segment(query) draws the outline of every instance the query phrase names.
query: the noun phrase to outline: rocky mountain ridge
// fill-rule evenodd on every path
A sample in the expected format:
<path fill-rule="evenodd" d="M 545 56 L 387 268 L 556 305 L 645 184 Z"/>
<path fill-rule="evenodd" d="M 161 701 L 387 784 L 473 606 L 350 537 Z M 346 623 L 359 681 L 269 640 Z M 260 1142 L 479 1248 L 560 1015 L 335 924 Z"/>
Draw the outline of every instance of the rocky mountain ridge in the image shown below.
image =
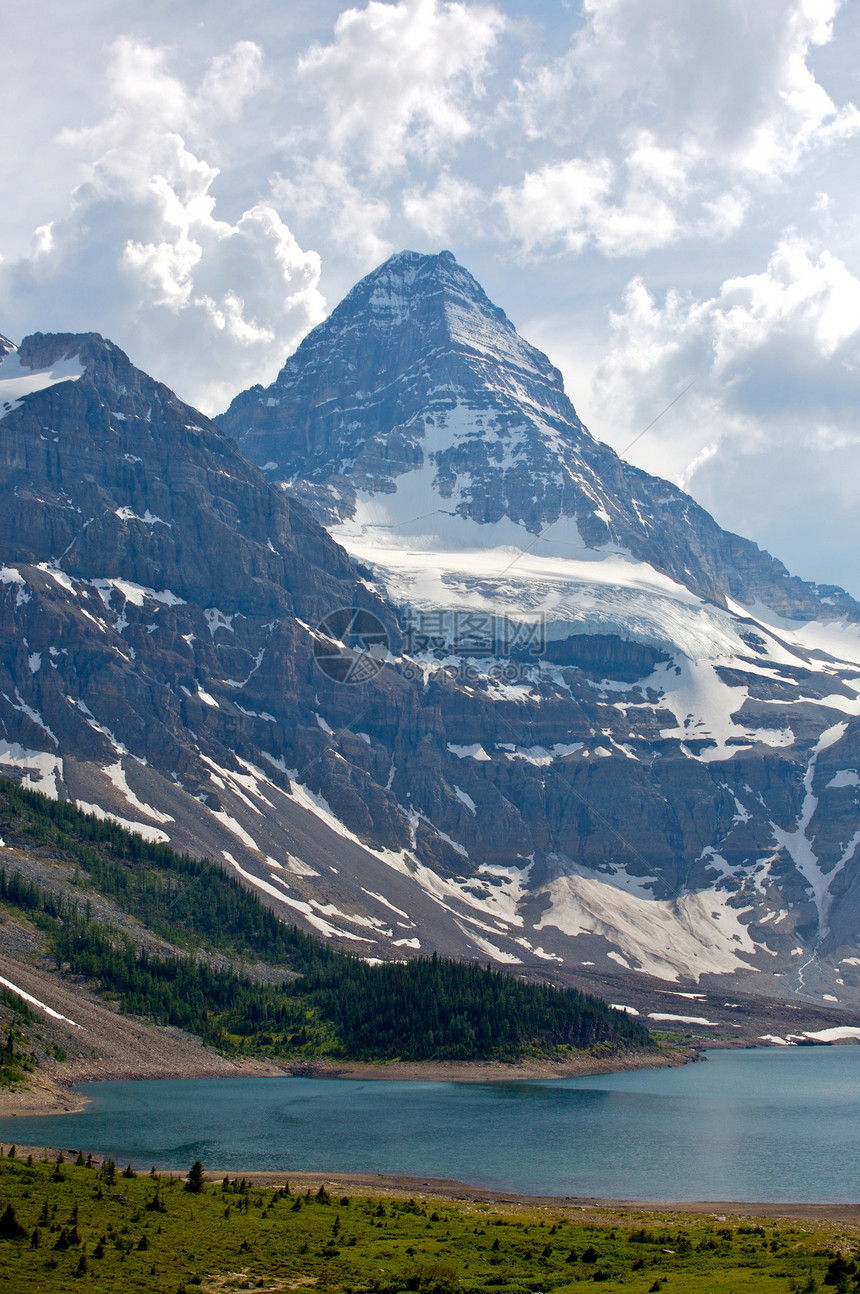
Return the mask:
<path fill-rule="evenodd" d="M 353 324 L 330 329 L 331 373 L 318 334 L 288 364 L 290 390 L 333 392 L 324 428 L 310 407 L 298 445 L 320 465 L 290 487 L 319 509 L 354 561 L 280 485 L 269 483 L 219 430 L 98 337 L 33 337 L 0 366 L 0 477 L 3 481 L 0 610 L 6 646 L 0 666 L 0 764 L 33 784 L 223 861 L 287 915 L 368 956 L 405 956 L 420 950 L 487 959 L 567 981 L 728 983 L 746 992 L 851 1004 L 860 999 L 856 970 L 860 669 L 854 605 L 844 594 L 796 584 L 752 545 L 747 583 L 725 587 L 708 543 L 686 585 L 671 573 L 696 539 L 690 500 L 665 484 L 682 538 L 645 561 L 658 529 L 642 523 L 637 556 L 621 527 L 646 487 L 615 458 L 621 503 L 597 468 L 608 451 L 571 423 L 555 371 L 479 301 L 487 332 L 474 339 L 473 315 L 462 301 L 447 344 L 430 317 L 417 324 L 399 296 L 364 283 Z M 496 455 L 505 430 L 516 443 L 556 445 L 534 513 L 479 520 L 479 474 L 461 465 Z M 550 471 L 580 472 L 557 522 L 576 550 L 529 548 L 546 513 Z M 283 390 L 253 391 L 233 406 L 264 435 L 291 444 Z M 477 615 L 523 632 L 502 651 L 448 632 L 455 616 Z M 389 427 L 391 461 L 385 467 L 386 421 L 444 386 L 446 406 Z M 527 375 L 542 388 L 539 425 L 523 428 Z M 429 498 L 440 524 L 410 527 L 385 509 L 393 500 L 408 523 Z M 747 598 L 753 582 L 797 619 Z M 335 394 L 355 364 L 349 401 L 364 391 L 363 412 Z M 457 402 L 434 365 L 458 365 Z M 440 460 L 457 477 L 448 500 L 439 493 Z M 379 368 L 358 370 L 370 344 L 379 345 Z M 464 404 L 465 372 L 484 408 Z M 411 286 L 429 311 L 419 265 Z M 376 336 L 367 308 L 388 318 Z M 425 272 L 455 274 L 447 258 Z"/>

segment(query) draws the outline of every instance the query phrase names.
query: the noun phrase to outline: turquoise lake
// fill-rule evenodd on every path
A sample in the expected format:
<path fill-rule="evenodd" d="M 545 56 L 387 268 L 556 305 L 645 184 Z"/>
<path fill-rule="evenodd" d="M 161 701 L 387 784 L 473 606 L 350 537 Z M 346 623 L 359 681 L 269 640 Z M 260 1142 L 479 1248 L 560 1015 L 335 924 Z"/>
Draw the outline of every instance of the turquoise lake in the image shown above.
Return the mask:
<path fill-rule="evenodd" d="M 264 1078 L 97 1083 L 80 1088 L 92 1101 L 80 1115 L 0 1120 L 0 1142 L 61 1145 L 108 1154 L 123 1165 L 185 1169 L 198 1157 L 211 1169 L 382 1173 L 452 1178 L 506 1192 L 633 1199 L 860 1202 L 860 1046 L 707 1052 L 706 1061 L 676 1069 L 652 1070 L 565 1080 L 489 1084 Z"/>

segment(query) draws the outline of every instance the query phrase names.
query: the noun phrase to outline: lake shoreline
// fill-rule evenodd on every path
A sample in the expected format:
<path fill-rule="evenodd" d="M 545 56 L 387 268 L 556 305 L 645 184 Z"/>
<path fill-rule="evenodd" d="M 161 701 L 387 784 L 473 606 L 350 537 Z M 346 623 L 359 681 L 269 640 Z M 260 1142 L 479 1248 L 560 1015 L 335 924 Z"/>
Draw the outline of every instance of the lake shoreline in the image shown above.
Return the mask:
<path fill-rule="evenodd" d="M 479 1083 L 531 1082 L 580 1077 L 640 1069 L 671 1068 L 700 1060 L 700 1046 L 680 1044 L 676 1047 L 641 1052 L 633 1048 L 606 1055 L 583 1054 L 561 1060 L 530 1058 L 510 1063 L 486 1061 L 360 1062 L 324 1060 L 278 1063 L 232 1059 L 211 1053 L 204 1063 L 160 1066 L 156 1063 L 142 1073 L 139 1066 L 128 1070 L 117 1064 L 94 1074 L 92 1064 L 63 1066 L 61 1074 L 35 1074 L 25 1088 L 0 1090 L 0 1118 L 53 1116 L 80 1113 L 90 1100 L 78 1087 L 91 1082 L 173 1080 L 231 1077 L 290 1077 L 341 1080 Z"/>
<path fill-rule="evenodd" d="M 536 1208 L 577 1210 L 590 1216 L 607 1212 L 666 1215 L 711 1215 L 716 1220 L 724 1221 L 730 1218 L 788 1218 L 852 1223 L 860 1227 L 860 1203 L 757 1202 L 733 1201 L 661 1201 L 525 1194 L 479 1187 L 458 1180 L 381 1174 L 248 1171 L 243 1174 L 233 1172 L 230 1179 L 243 1176 L 254 1186 L 282 1186 L 288 1181 L 294 1193 L 310 1190 L 312 1194 L 323 1185 L 331 1193 L 338 1191 L 374 1197 L 439 1199 L 463 1203 L 489 1204 L 513 1209 Z M 219 1184 L 225 1175 L 222 1171 L 207 1170 L 207 1180 Z"/>
<path fill-rule="evenodd" d="M 214 1187 L 220 1185 L 225 1176 L 237 1181 L 244 1178 L 249 1186 L 281 1188 L 288 1184 L 293 1194 L 315 1193 L 323 1186 L 330 1195 L 387 1199 L 415 1199 L 494 1207 L 501 1212 L 515 1213 L 534 1209 L 579 1215 L 577 1220 L 602 1226 L 618 1222 L 619 1217 L 648 1219 L 710 1216 L 716 1222 L 748 1220 L 794 1220 L 856 1226 L 860 1233 L 860 1203 L 840 1202 L 829 1203 L 707 1200 L 703 1201 L 620 1199 L 587 1196 L 535 1195 L 481 1187 L 455 1179 L 386 1174 L 259 1170 L 223 1170 L 210 1168 L 205 1171 L 206 1180 Z M 16 1147 L 16 1158 L 54 1161 L 61 1153 L 67 1162 L 74 1162 L 78 1149 L 22 1145 Z M 157 1173 L 164 1180 L 184 1180 L 186 1172 L 155 1167 Z M 94 1153 L 92 1162 L 99 1167 L 103 1159 Z M 7 1146 L 0 1143 L 0 1153 L 8 1154 Z"/>

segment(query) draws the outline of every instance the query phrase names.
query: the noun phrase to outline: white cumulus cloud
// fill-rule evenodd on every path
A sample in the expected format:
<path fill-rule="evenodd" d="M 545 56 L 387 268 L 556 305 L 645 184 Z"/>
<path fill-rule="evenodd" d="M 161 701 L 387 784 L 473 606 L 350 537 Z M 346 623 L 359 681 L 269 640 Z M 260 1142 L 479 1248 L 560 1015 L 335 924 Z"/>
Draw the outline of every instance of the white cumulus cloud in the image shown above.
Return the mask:
<path fill-rule="evenodd" d="M 613 315 L 609 352 L 595 373 L 591 416 L 595 427 L 621 450 L 692 381 L 690 389 L 631 450 L 630 458 L 652 471 L 675 480 L 712 508 L 723 523 L 758 539 L 803 572 L 797 517 L 786 501 L 791 498 L 799 510 L 811 504 L 810 489 L 833 496 L 829 512 L 820 517 L 815 548 L 843 554 L 830 560 L 830 569 L 856 590 L 852 535 L 860 536 L 857 514 L 860 497 L 860 432 L 856 412 L 860 402 L 860 279 L 837 257 L 789 233 L 780 241 L 762 272 L 726 279 L 715 296 L 699 299 L 670 290 L 658 301 L 639 276 L 628 285 L 623 308 Z"/>
<path fill-rule="evenodd" d="M 430 238 L 440 237 L 471 215 L 471 200 L 481 196 L 472 180 L 447 168 L 466 144 L 483 140 L 497 107 L 487 94 L 486 83 L 500 38 L 510 24 L 494 5 L 453 0 L 372 0 L 363 8 L 346 8 L 337 18 L 330 41 L 313 43 L 298 60 L 298 86 L 305 110 L 302 124 L 288 134 L 284 148 L 286 163 L 274 192 L 304 226 L 321 225 L 340 250 L 354 253 L 359 266 L 366 270 L 389 254 L 407 229 L 418 230 Z"/>
<path fill-rule="evenodd" d="M 720 392 L 727 412 L 754 417 L 779 442 L 815 433 L 817 409 L 831 422 L 840 407 L 836 393 L 843 390 L 842 412 L 853 424 L 855 417 L 849 391 L 860 397 L 860 281 L 839 258 L 826 250 L 817 251 L 796 236 L 788 235 L 778 244 L 763 272 L 726 279 L 716 296 L 698 301 L 671 290 L 659 304 L 640 277 L 630 281 L 623 310 L 612 315 L 612 347 L 596 379 L 606 401 L 624 401 L 628 426 L 681 378 L 696 378 L 701 390 L 709 383 Z"/>
<path fill-rule="evenodd" d="M 475 100 L 480 98 L 489 56 L 507 20 L 492 5 L 456 3 L 448 0 L 401 0 L 394 5 L 373 0 L 363 9 L 346 9 L 338 16 L 331 44 L 316 44 L 300 59 L 299 74 L 320 98 L 327 124 L 329 146 L 337 156 L 348 150 L 358 154 L 371 172 L 382 172 L 402 166 L 409 155 L 436 156 L 467 138 L 476 129 Z"/>
<path fill-rule="evenodd" d="M 338 158 L 323 154 L 310 159 L 295 160 L 292 174 L 277 177 L 273 184 L 273 196 L 287 210 L 300 213 L 305 223 L 322 225 L 335 246 L 348 250 L 360 272 L 366 272 L 388 257 L 395 248 L 383 231 L 390 220 L 391 206 L 386 197 L 371 187 L 357 183 L 347 165 Z"/>
<path fill-rule="evenodd" d="M 822 138 L 859 129 L 860 117 L 852 104 L 838 109 L 807 65 L 811 49 L 829 42 L 841 0 L 756 0 L 712 0 L 706 7 L 684 0 L 585 0 L 586 24 L 568 59 L 571 73 L 589 82 L 605 99 L 631 95 L 650 102 L 663 143 L 680 147 L 690 154 L 764 175 L 793 167 L 803 150 Z"/>
<path fill-rule="evenodd" d="M 130 352 L 131 358 L 206 412 L 218 412 L 236 391 L 274 371 L 304 333 L 322 317 L 324 304 L 318 288 L 321 261 L 315 252 L 302 250 L 272 204 L 259 200 L 232 221 L 219 218 L 212 189 L 220 169 L 198 154 L 261 84 L 261 52 L 245 41 L 213 60 L 195 89 L 170 73 L 166 51 L 129 38 L 115 42 L 108 74 L 108 111 L 94 127 L 64 133 L 63 143 L 80 154 L 84 176 L 63 214 L 35 231 L 29 254 L 0 265 L 0 285 L 6 305 L 6 324 L 21 333 L 50 324 L 55 329 L 102 331 Z"/>
<path fill-rule="evenodd" d="M 622 169 L 621 192 L 617 194 L 618 170 L 607 157 L 568 160 L 527 173 L 519 186 L 501 186 L 494 197 L 504 211 L 509 229 L 527 252 L 554 246 L 578 253 L 590 245 L 609 256 L 638 254 L 670 244 L 679 236 L 679 223 L 672 199 L 675 190 L 683 185 L 683 178 L 676 179 L 672 158 L 643 143 L 641 149 L 633 152 Z"/>
<path fill-rule="evenodd" d="M 532 139 L 544 136 L 569 151 L 526 173 L 518 184 L 501 187 L 496 195 L 505 212 L 509 229 L 527 252 L 562 249 L 577 252 L 590 245 L 609 256 L 640 254 L 690 236 L 724 238 L 743 224 L 754 192 L 770 192 L 814 152 L 860 133 L 860 111 L 850 102 L 838 106 L 810 70 L 810 53 L 831 40 L 840 0 L 713 0 L 705 6 L 677 0 L 583 0 L 585 20 L 566 55 L 524 77 L 518 86 L 523 123 Z M 571 153 L 584 136 L 593 140 L 589 153 Z"/>
<path fill-rule="evenodd" d="M 402 201 L 404 213 L 412 225 L 437 243 L 445 241 L 461 219 L 466 218 L 474 225 L 484 203 L 483 195 L 476 185 L 443 171 L 432 187 L 417 187 L 404 191 Z"/>

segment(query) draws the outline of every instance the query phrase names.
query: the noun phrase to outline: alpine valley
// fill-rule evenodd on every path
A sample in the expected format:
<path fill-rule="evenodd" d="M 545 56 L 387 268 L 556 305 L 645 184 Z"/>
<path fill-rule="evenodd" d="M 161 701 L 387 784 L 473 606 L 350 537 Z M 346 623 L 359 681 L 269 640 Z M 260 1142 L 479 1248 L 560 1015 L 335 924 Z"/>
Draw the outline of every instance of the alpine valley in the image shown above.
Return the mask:
<path fill-rule="evenodd" d="M 600 990 L 628 1004 L 638 983 L 668 1004 L 666 1019 L 689 1019 L 667 994 L 776 998 L 840 1010 L 860 1007 L 860 605 L 839 588 L 803 583 L 753 543 L 725 531 L 684 492 L 625 463 L 583 427 L 550 360 L 527 343 L 452 255 L 400 253 L 364 279 L 288 360 L 272 386 L 243 392 L 214 423 L 188 406 L 99 336 L 33 335 L 7 351 L 0 370 L 1 771 L 174 847 L 213 858 L 254 888 L 281 915 L 371 960 L 433 952 Z"/>

